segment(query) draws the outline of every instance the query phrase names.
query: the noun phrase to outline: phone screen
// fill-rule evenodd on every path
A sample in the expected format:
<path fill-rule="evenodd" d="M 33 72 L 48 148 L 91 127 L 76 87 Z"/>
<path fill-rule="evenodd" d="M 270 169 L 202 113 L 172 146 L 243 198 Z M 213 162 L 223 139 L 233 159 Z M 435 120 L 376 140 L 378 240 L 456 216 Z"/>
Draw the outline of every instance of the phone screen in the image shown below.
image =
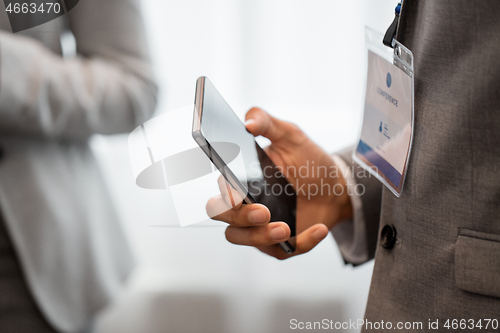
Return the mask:
<path fill-rule="evenodd" d="M 287 223 L 291 230 L 291 238 L 296 235 L 296 191 L 255 140 L 253 135 L 247 131 L 245 126 L 221 95 L 207 78 L 204 78 L 204 91 L 202 101 L 202 114 L 200 124 L 200 131 L 210 147 L 208 155 L 214 163 L 214 156 L 210 156 L 210 151 L 222 161 L 222 167 L 228 171 L 222 170 L 220 165 L 215 164 L 226 178 L 230 177 L 237 178 L 241 185 L 240 189 L 250 198 L 251 202 L 256 202 L 266 205 L 271 213 L 271 221 L 281 221 Z"/>

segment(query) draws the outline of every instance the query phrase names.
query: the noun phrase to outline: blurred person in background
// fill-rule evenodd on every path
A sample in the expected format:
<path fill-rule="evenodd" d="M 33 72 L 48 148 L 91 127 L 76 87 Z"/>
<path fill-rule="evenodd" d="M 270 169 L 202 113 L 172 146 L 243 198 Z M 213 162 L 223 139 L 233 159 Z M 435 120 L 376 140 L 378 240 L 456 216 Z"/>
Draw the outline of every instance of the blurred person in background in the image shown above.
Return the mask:
<path fill-rule="evenodd" d="M 148 119 L 155 109 L 157 90 L 150 61 L 139 0 L 82 0 L 67 14 L 47 23 L 13 34 L 6 11 L 0 13 L 0 303 L 0 332 L 80 332 L 88 330 L 95 314 L 115 296 L 135 264 L 110 197 L 88 142 L 92 134 L 111 134 L 127 132 Z M 62 53 L 61 36 L 69 30 L 76 40 L 76 56 L 64 58 Z M 24 15 L 23 19 L 30 20 L 30 15 Z"/>

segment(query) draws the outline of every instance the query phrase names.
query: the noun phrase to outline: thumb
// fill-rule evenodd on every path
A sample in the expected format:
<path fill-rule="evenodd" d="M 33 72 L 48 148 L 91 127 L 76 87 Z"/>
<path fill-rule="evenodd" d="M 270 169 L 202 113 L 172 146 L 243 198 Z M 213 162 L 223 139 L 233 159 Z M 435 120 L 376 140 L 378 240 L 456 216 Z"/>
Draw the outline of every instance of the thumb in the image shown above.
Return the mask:
<path fill-rule="evenodd" d="M 254 107 L 247 112 L 245 119 L 246 119 L 245 124 L 247 130 L 255 136 L 259 136 L 260 135 L 268 138 L 271 142 L 276 143 L 281 140 L 285 139 L 292 129 L 297 126 L 290 123 L 276 118 L 272 116 L 268 113 L 260 108 Z"/>

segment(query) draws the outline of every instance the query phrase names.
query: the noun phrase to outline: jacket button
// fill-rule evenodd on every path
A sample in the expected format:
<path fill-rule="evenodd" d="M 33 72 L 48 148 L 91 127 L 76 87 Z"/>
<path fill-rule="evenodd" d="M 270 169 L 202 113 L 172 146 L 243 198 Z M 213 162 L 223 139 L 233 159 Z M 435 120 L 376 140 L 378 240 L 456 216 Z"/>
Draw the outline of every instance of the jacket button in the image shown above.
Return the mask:
<path fill-rule="evenodd" d="M 380 238 L 380 240 L 382 247 L 386 249 L 392 249 L 394 246 L 396 241 L 396 237 L 397 233 L 395 228 L 392 224 L 388 224 L 383 227 Z"/>

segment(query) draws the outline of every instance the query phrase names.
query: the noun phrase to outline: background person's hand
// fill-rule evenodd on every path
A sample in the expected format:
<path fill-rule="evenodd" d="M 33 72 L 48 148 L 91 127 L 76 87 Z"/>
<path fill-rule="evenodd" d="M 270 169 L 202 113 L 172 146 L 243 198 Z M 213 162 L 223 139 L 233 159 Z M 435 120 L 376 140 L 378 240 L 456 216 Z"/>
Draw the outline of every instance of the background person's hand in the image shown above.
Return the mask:
<path fill-rule="evenodd" d="M 335 164 L 332 157 L 306 136 L 296 125 L 273 117 L 259 108 L 252 108 L 246 115 L 246 129 L 255 136 L 263 135 L 272 142 L 265 150 L 273 162 L 282 172 L 297 192 L 296 251 L 291 255 L 287 255 L 277 243 L 285 241 L 290 237 L 290 229 L 285 222 L 270 222 L 270 211 L 262 204 L 241 204 L 242 199 L 237 192 L 228 185 L 221 175 L 219 179 L 220 196 L 210 199 L 207 205 L 207 213 L 214 219 L 229 223 L 226 232 L 226 237 L 229 242 L 236 244 L 254 246 L 262 251 L 279 259 L 308 252 L 327 236 L 330 229 L 339 221 L 352 216 L 352 209 L 344 178 L 340 169 Z"/>

